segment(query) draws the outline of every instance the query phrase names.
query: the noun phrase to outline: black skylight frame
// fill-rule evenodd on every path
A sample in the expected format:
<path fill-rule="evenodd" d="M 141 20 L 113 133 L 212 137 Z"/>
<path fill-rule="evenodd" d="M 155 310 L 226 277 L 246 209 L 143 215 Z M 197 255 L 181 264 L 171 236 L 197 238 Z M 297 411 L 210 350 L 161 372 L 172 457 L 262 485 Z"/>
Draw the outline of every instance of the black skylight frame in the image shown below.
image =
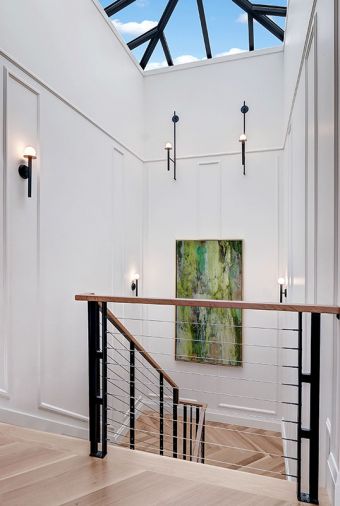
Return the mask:
<path fill-rule="evenodd" d="M 254 37 L 254 19 L 272 34 L 282 42 L 284 39 L 284 30 L 268 16 L 273 16 L 286 17 L 287 13 L 287 7 L 252 3 L 248 0 L 231 0 L 248 14 L 248 27 L 249 51 L 255 50 Z M 147 42 L 149 42 L 140 62 L 140 66 L 145 69 L 159 41 L 162 46 L 168 66 L 173 66 L 173 62 L 164 31 L 179 0 L 169 0 L 157 25 L 143 34 L 130 41 L 127 45 L 132 50 Z M 212 56 L 203 2 L 203 0 L 196 0 L 197 4 L 207 58 L 211 60 Z M 109 18 L 114 15 L 137 0 L 116 0 L 104 9 Z"/>

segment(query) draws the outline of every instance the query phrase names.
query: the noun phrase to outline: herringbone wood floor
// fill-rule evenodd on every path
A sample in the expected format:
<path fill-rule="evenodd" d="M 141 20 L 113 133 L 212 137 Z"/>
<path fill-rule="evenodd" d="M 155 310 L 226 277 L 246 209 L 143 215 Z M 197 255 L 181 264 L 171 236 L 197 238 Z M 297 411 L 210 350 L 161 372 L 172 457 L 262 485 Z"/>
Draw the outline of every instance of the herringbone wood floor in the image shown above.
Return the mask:
<path fill-rule="evenodd" d="M 87 441 L 16 427 L 0 423 L 0 506 L 133 506 L 137 505 L 148 506 L 222 506 L 294 506 L 300 504 L 296 499 L 296 488 L 294 483 L 246 473 L 199 464 L 195 465 L 176 459 L 160 457 L 149 453 L 128 450 L 118 447 L 109 447 L 106 459 L 88 457 L 89 445 Z M 330 506 L 325 492 L 321 491 L 320 506 Z"/>
<path fill-rule="evenodd" d="M 278 478 L 285 479 L 285 471 L 281 433 L 260 429 L 207 421 L 206 426 L 205 462 L 211 465 Z M 159 416 L 151 412 L 146 412 L 138 417 L 136 424 L 136 449 L 159 454 Z M 170 414 L 165 416 L 164 425 L 164 455 L 172 456 L 172 419 Z M 183 443 L 182 418 L 179 416 L 178 431 L 178 457 L 183 459 Z M 127 433 L 122 442 L 122 446 L 128 446 L 129 435 Z M 186 451 L 188 461 L 190 453 L 188 441 Z M 189 428 L 187 428 L 187 438 L 189 435 Z"/>

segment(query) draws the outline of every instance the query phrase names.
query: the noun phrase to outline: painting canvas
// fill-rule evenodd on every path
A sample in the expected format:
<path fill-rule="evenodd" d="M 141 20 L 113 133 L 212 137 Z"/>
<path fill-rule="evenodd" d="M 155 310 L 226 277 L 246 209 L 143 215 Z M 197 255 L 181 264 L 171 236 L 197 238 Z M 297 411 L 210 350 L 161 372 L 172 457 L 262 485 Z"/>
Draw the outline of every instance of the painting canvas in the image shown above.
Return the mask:
<path fill-rule="evenodd" d="M 177 240 L 176 245 L 176 298 L 227 300 L 242 300 L 242 254 L 243 244 L 241 240 Z M 242 309 L 229 309 L 190 307 L 176 307 L 176 359 L 180 360 L 223 365 L 242 366 Z"/>

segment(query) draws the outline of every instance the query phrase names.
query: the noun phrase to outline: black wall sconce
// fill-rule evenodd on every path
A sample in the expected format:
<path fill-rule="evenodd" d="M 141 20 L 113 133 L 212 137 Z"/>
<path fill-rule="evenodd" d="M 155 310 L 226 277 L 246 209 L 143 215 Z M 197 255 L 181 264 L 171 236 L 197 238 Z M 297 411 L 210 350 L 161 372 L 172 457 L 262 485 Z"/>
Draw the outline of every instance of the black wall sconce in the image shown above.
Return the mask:
<path fill-rule="evenodd" d="M 24 148 L 23 157 L 27 159 L 28 160 L 28 164 L 27 165 L 21 164 L 18 169 L 19 175 L 24 179 L 28 179 L 28 197 L 31 198 L 32 192 L 32 160 L 37 158 L 36 153 L 36 151 L 32 146 L 28 146 Z"/>
<path fill-rule="evenodd" d="M 131 290 L 135 292 L 135 296 L 138 297 L 138 282 L 140 277 L 137 273 L 133 275 L 133 279 L 131 283 Z"/>
<path fill-rule="evenodd" d="M 245 145 L 247 141 L 246 130 L 246 114 L 249 110 L 249 108 L 244 101 L 243 105 L 241 108 L 241 112 L 243 115 L 243 132 L 240 136 L 239 141 L 242 145 L 242 157 L 243 175 L 247 174 L 246 173 L 245 166 Z"/>
<path fill-rule="evenodd" d="M 287 287 L 284 288 L 285 283 L 285 279 L 282 277 L 278 279 L 278 281 L 280 288 L 280 303 L 284 302 L 283 301 L 283 297 L 287 298 Z"/>
<path fill-rule="evenodd" d="M 169 142 L 167 142 L 165 146 L 165 150 L 167 151 L 167 170 L 170 171 L 170 165 L 171 161 L 173 163 L 174 171 L 174 180 L 176 180 L 176 125 L 179 120 L 179 116 L 177 115 L 175 111 L 174 112 L 172 119 L 174 132 L 173 133 L 173 145 Z M 174 153 L 174 155 L 172 159 L 170 156 L 170 152 L 173 147 Z"/>

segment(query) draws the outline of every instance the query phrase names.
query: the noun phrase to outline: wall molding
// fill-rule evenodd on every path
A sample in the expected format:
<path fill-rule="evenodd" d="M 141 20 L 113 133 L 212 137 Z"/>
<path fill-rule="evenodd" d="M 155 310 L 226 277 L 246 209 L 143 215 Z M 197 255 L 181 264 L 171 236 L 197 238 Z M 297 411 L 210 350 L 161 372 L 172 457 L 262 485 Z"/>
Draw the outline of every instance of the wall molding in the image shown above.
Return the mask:
<path fill-rule="evenodd" d="M 206 158 L 222 157 L 231 156 L 239 156 L 241 153 L 240 149 L 235 151 L 217 152 L 210 153 L 192 154 L 177 156 L 177 160 L 197 159 Z M 262 148 L 247 150 L 247 154 L 255 154 L 275 152 L 279 152 L 283 151 L 284 147 L 278 146 L 267 148 Z M 163 157 L 161 158 L 149 159 L 145 159 L 143 163 L 154 163 L 165 162 L 167 158 Z M 212 161 L 205 163 L 208 164 L 217 163 L 221 160 L 216 161 L 212 160 Z"/>
<path fill-rule="evenodd" d="M 97 129 L 127 152 L 129 153 L 140 161 L 143 162 L 142 156 L 132 149 L 128 147 L 122 142 L 120 141 L 104 128 L 99 125 L 98 123 L 63 96 L 45 82 L 8 54 L 2 49 L 0 49 L 0 55 L 5 59 L 11 64 L 15 66 L 18 70 L 22 72 L 28 77 L 33 80 L 45 90 L 52 94 L 56 98 L 60 101 L 65 105 L 69 107 L 75 112 Z"/>
<path fill-rule="evenodd" d="M 51 412 L 70 418 L 83 422 L 88 423 L 89 419 L 88 417 L 75 412 L 70 411 L 44 402 L 40 402 L 38 406 L 39 409 L 44 410 Z"/>
<path fill-rule="evenodd" d="M 219 402 L 218 407 L 230 409 L 234 410 L 243 411 L 254 413 L 259 413 L 265 415 L 269 415 L 274 416 L 278 413 L 274 410 L 268 410 L 260 408 L 256 408 L 248 407 L 240 405 L 235 405 L 224 403 L 220 403 Z"/>
<path fill-rule="evenodd" d="M 18 410 L 0 407 L 0 414 L 1 422 L 24 427 L 32 429 L 56 433 L 84 439 L 88 439 L 88 427 L 84 428 L 79 426 L 54 420 L 46 417 L 36 415 Z"/>
<path fill-rule="evenodd" d="M 5 65 L 3 67 L 2 79 L 3 89 L 2 94 L 3 124 L 2 149 L 3 153 L 2 186 L 2 256 L 2 307 L 4 316 L 2 321 L 3 355 L 4 384 L 0 391 L 1 397 L 10 398 L 9 391 L 9 361 L 8 357 L 9 351 L 8 328 L 8 290 L 7 273 L 8 256 L 7 251 L 8 247 L 7 234 L 7 152 L 7 115 L 8 77 L 8 71 Z"/>
<path fill-rule="evenodd" d="M 330 452 L 327 462 L 328 470 L 334 486 L 335 486 L 339 476 L 339 470 L 337 464 L 336 459 L 333 452 Z"/>
<path fill-rule="evenodd" d="M 316 7 L 317 3 L 317 0 L 313 0 L 313 5 L 311 9 L 311 12 L 308 26 L 306 36 L 304 47 L 302 52 L 300 64 L 298 74 L 294 91 L 292 99 L 289 110 L 290 110 L 287 120 L 287 125 L 286 129 L 283 124 L 284 130 L 283 149 L 285 149 L 287 138 L 289 132 L 289 128 L 292 120 L 293 111 L 294 109 L 301 78 L 309 39 L 314 20 Z M 288 24 L 289 15 L 287 18 L 287 22 Z M 288 7 L 288 14 L 290 11 Z"/>

